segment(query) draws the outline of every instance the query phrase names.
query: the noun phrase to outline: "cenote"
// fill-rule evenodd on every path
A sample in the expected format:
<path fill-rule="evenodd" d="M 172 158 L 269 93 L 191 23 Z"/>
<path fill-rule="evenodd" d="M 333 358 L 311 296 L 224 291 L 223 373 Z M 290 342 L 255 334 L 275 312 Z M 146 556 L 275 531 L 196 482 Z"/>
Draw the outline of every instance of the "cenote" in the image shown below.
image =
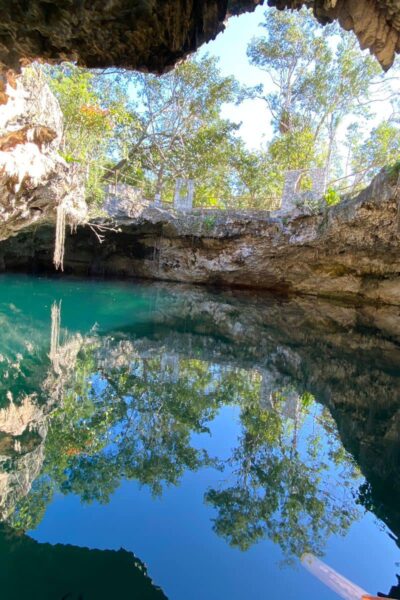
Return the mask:
<path fill-rule="evenodd" d="M 0 472 L 0 586 L 2 598 L 31 600 L 131 598 L 208 599 L 333 599 L 339 597 L 301 565 L 300 557 L 308 552 L 366 591 L 400 597 L 396 586 L 399 556 L 400 509 L 398 411 L 400 391 L 399 307 L 345 306 L 311 298 L 282 299 L 234 291 L 211 292 L 197 287 L 3 275 L 0 279 L 1 348 Z"/>

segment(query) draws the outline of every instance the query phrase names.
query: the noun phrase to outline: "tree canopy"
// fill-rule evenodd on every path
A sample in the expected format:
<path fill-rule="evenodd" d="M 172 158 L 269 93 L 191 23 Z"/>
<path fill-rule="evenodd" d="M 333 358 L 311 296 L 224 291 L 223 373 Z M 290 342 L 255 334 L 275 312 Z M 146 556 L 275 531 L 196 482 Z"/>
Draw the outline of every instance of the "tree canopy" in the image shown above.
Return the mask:
<path fill-rule="evenodd" d="M 101 204 L 104 184 L 114 181 L 125 182 L 141 190 L 143 197 L 152 199 L 158 194 L 166 201 L 171 201 L 176 180 L 180 177 L 194 179 L 196 187 L 195 203 L 205 206 L 275 208 L 281 194 L 285 170 L 325 167 L 328 181 L 359 171 L 374 172 L 380 167 L 397 161 L 399 157 L 399 126 L 396 109 L 383 120 L 378 120 L 373 110 L 374 102 L 389 101 L 392 97 L 390 81 L 398 79 L 395 68 L 388 81 L 383 77 L 375 60 L 359 49 L 355 36 L 342 30 L 336 25 L 320 26 L 307 9 L 293 12 L 267 9 L 261 27 L 263 34 L 253 39 L 248 48 L 248 59 L 260 72 L 260 85 L 247 89 L 232 76 L 222 75 L 217 58 L 206 54 L 191 58 L 163 76 L 114 70 L 87 71 L 68 63 L 59 67 L 46 67 L 50 82 L 60 101 L 65 119 L 63 154 L 67 160 L 81 162 L 87 168 L 88 200 L 93 204 Z M 267 104 L 274 136 L 257 149 L 249 148 L 240 137 L 240 124 L 224 117 L 224 105 L 260 98 Z M 355 189 L 366 177 L 349 180 Z M 347 180 L 338 186 L 346 188 Z"/>
<path fill-rule="evenodd" d="M 313 166 L 325 166 L 328 179 L 346 174 L 341 154 L 340 130 L 346 126 L 346 120 L 352 118 L 364 123 L 372 117 L 371 106 L 377 101 L 376 90 L 382 91 L 387 87 L 376 62 L 373 58 L 360 51 L 356 38 L 335 25 L 321 28 L 306 8 L 296 12 L 266 10 L 263 26 L 266 35 L 254 39 L 248 47 L 249 62 L 266 73 L 266 84 L 259 86 L 258 95 L 267 103 L 275 134 L 267 146 L 267 151 L 276 172 L 282 172 L 289 169 L 309 168 Z M 380 146 L 382 166 L 393 159 L 384 149 L 384 143 Z M 355 156 L 362 150 L 360 146 L 354 149 Z M 396 136 L 392 128 L 389 136 Z"/>

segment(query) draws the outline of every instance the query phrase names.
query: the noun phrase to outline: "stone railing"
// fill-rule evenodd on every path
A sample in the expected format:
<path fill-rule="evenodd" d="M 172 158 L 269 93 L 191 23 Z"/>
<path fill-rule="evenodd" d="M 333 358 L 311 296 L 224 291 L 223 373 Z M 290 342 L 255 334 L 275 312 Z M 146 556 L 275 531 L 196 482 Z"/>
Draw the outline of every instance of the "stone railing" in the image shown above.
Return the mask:
<path fill-rule="evenodd" d="M 128 183 L 118 183 L 117 179 L 106 187 L 106 200 L 103 206 L 107 213 L 114 217 L 129 216 L 135 206 L 135 211 L 139 205 L 174 210 L 179 213 L 189 213 L 197 209 L 207 209 L 216 211 L 225 210 L 256 210 L 273 212 L 275 216 L 288 215 L 296 211 L 309 208 L 313 209 L 320 206 L 328 187 L 340 182 L 338 192 L 348 194 L 349 189 L 359 190 L 359 184 L 364 181 L 366 174 L 371 170 L 371 166 L 357 173 L 350 174 L 333 181 L 327 182 L 327 170 L 326 166 L 318 168 L 289 170 L 285 172 L 282 197 L 264 197 L 263 202 L 268 208 L 257 206 L 247 206 L 242 209 L 238 200 L 227 206 L 222 207 L 194 205 L 195 183 L 193 179 L 185 178 L 177 179 L 172 202 L 163 200 L 160 193 L 156 193 L 153 201 L 144 198 L 142 190 Z M 350 179 L 350 185 L 342 185 Z"/>

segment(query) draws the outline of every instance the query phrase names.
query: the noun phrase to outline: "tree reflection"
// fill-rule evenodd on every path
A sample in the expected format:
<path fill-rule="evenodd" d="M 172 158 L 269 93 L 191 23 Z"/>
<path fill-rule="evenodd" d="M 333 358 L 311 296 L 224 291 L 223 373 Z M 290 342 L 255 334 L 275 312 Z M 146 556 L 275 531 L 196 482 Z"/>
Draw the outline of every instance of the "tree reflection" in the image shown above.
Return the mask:
<path fill-rule="evenodd" d="M 246 371 L 216 366 L 194 359 L 185 359 L 169 354 L 141 357 L 130 342 L 111 345 L 105 340 L 86 344 L 78 357 L 72 379 L 66 387 L 61 405 L 52 416 L 46 441 L 46 453 L 41 477 L 35 482 L 29 495 L 18 504 L 10 520 L 13 526 L 25 529 L 38 523 L 43 513 L 39 507 L 50 500 L 50 490 L 78 494 L 84 502 L 107 502 L 122 478 L 133 479 L 149 487 L 153 495 L 160 495 L 165 486 L 178 484 L 186 470 L 194 471 L 206 466 L 222 468 L 221 463 L 205 451 L 194 447 L 191 440 L 193 433 L 209 433 L 208 425 L 215 417 L 220 407 L 231 402 L 239 401 L 246 388 Z"/>
<path fill-rule="evenodd" d="M 307 551 L 322 555 L 326 540 L 333 534 L 344 535 L 351 524 L 358 517 L 358 511 L 349 491 L 350 481 L 359 477 L 358 469 L 341 445 L 332 419 L 327 409 L 319 411 L 311 394 L 296 395 L 295 390 L 286 388 L 272 394 L 270 406 L 264 407 L 259 403 L 247 403 L 242 407 L 241 419 L 243 430 L 239 443 L 230 460 L 234 475 L 234 482 L 231 486 L 208 490 L 205 500 L 217 509 L 217 516 L 214 521 L 214 530 L 233 546 L 246 550 L 254 543 L 266 537 L 279 544 L 287 560 L 300 555 Z M 324 431 L 330 435 L 323 436 Z"/>
<path fill-rule="evenodd" d="M 280 546 L 287 557 L 298 556 L 307 551 L 322 555 L 325 542 L 331 534 L 344 534 L 357 515 L 354 501 L 345 490 L 358 475 L 357 468 L 342 447 L 337 435 L 335 425 L 328 411 L 319 409 L 312 396 L 306 392 L 300 396 L 292 386 L 279 386 L 265 373 L 183 357 L 166 349 L 139 348 L 129 339 L 98 338 L 94 335 L 83 344 L 72 374 L 64 385 L 62 402 L 51 417 L 45 445 L 45 459 L 41 475 L 34 483 L 29 494 L 19 502 L 8 521 L 13 527 L 23 530 L 36 527 L 55 491 L 78 494 L 84 502 L 107 502 L 123 478 L 135 480 L 149 488 L 154 495 L 160 495 L 166 486 L 178 485 L 184 473 L 206 467 L 224 470 L 233 479 L 230 486 L 207 490 L 205 498 L 217 511 L 213 529 L 232 545 L 244 550 L 267 536 Z M 224 463 L 193 443 L 193 434 L 207 434 L 220 408 L 229 405 L 239 405 L 241 433 L 230 460 Z"/>

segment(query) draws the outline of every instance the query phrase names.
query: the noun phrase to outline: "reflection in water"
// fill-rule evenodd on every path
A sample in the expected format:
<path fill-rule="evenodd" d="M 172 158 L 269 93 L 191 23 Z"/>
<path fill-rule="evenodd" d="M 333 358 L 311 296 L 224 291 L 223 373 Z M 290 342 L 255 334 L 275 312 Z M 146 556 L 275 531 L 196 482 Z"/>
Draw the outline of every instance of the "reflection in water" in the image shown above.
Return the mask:
<path fill-rule="evenodd" d="M 49 356 L 52 366 L 53 370 L 56 374 L 60 374 L 60 368 L 58 363 L 59 359 L 60 349 L 60 331 L 61 309 L 61 301 L 58 305 L 55 301 L 51 308 L 51 328 L 50 351 Z"/>
<path fill-rule="evenodd" d="M 266 537 L 280 546 L 287 563 L 307 552 L 321 557 L 330 536 L 344 536 L 366 507 L 385 522 L 397 540 L 400 533 L 400 488 L 398 474 L 400 412 L 399 408 L 399 320 L 393 309 L 350 308 L 301 300 L 281 302 L 240 295 L 211 295 L 203 291 L 155 286 L 139 288 L 147 307 L 131 326 L 129 316 L 118 324 L 96 323 L 96 306 L 87 311 L 87 322 L 76 331 L 60 326 L 60 303 L 52 304 L 51 352 L 41 324 L 28 319 L 18 308 L 2 305 L 0 316 L 4 329 L 1 352 L 3 406 L 0 410 L 0 510 L 2 520 L 14 530 L 25 531 L 36 528 L 56 492 L 77 494 L 83 502 L 107 502 L 123 479 L 133 479 L 159 496 L 167 486 L 177 486 L 186 472 L 208 468 L 220 471 L 220 484 L 203 490 L 205 500 L 214 510 L 212 529 L 232 546 L 245 550 Z M 223 407 L 238 407 L 240 433 L 228 459 L 206 449 L 200 442 Z"/>
<path fill-rule="evenodd" d="M 218 510 L 214 528 L 217 533 L 244 550 L 263 537 L 271 537 L 291 558 L 309 550 L 320 555 L 331 532 L 344 534 L 359 512 L 346 487 L 359 478 L 359 471 L 338 440 L 334 423 L 328 410 L 320 410 L 311 394 L 298 395 L 293 388 L 274 389 L 264 406 L 262 378 L 258 370 L 247 370 L 197 359 L 180 357 L 165 350 L 162 356 L 155 355 L 153 347 L 137 346 L 129 340 L 115 340 L 108 336 L 100 339 L 93 337 L 84 344 L 68 381 L 64 385 L 62 402 L 52 415 L 45 445 L 45 458 L 41 475 L 36 480 L 30 493 L 18 503 L 9 519 L 11 525 L 25 530 L 37 526 L 54 491 L 78 494 L 84 502 L 107 502 L 122 479 L 134 479 L 150 488 L 154 494 L 161 494 L 164 486 L 178 483 L 187 470 L 196 471 L 202 467 L 213 466 L 231 474 L 235 484 L 206 492 L 206 499 Z M 242 433 L 229 461 L 225 464 L 192 444 L 192 433 L 205 433 L 220 407 L 233 404 L 239 405 Z M 340 479 L 345 483 L 338 488 Z"/>
<path fill-rule="evenodd" d="M 360 600 L 369 594 L 364 590 L 341 575 L 317 558 L 311 554 L 306 553 L 302 557 L 302 564 L 314 575 L 337 594 L 345 600 Z"/>
<path fill-rule="evenodd" d="M 233 545 L 245 550 L 258 540 L 267 536 L 280 545 L 287 557 L 300 556 L 306 551 L 321 555 L 327 540 L 331 534 L 344 535 L 357 516 L 359 510 L 352 496 L 354 485 L 361 475 L 351 458 L 344 450 L 338 438 L 334 423 L 328 410 L 318 410 L 313 397 L 308 392 L 299 397 L 291 388 L 274 391 L 273 409 L 267 410 L 260 405 L 258 398 L 242 407 L 241 415 L 242 431 L 238 446 L 233 452 L 231 462 L 235 477 L 232 485 L 207 491 L 206 499 L 219 511 L 214 526 L 215 531 Z M 288 412 L 288 398 L 291 405 Z"/>

